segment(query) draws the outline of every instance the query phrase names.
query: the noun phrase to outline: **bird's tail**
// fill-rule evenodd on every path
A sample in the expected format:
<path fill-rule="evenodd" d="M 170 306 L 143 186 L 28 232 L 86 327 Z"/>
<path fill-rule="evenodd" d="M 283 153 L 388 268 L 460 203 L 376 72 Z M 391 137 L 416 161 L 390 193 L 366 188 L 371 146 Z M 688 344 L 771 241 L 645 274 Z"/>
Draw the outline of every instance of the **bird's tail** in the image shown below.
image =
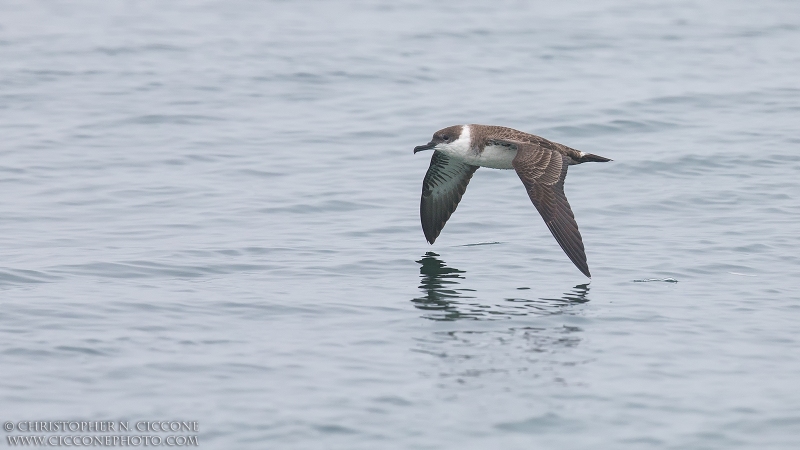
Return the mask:
<path fill-rule="evenodd" d="M 583 153 L 579 161 L 580 163 L 589 162 L 607 162 L 612 161 L 611 159 L 603 157 L 598 155 L 587 153 Z"/>

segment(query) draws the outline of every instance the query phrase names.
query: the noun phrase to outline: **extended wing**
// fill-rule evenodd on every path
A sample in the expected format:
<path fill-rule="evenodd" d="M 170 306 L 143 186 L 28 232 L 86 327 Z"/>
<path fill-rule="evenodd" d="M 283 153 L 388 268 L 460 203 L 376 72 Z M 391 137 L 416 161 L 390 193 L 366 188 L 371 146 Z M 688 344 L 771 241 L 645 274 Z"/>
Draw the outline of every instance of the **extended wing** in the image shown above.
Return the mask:
<path fill-rule="evenodd" d="M 565 195 L 563 188 L 569 162 L 566 156 L 556 150 L 547 148 L 534 144 L 511 140 L 495 140 L 499 143 L 518 148 L 512 164 L 523 183 L 532 202 L 544 220 L 552 234 L 563 250 L 579 270 L 587 277 L 591 277 L 588 266 L 580 232 L 573 213 Z"/>
<path fill-rule="evenodd" d="M 431 159 L 430 165 L 423 182 L 420 209 L 420 214 L 423 231 L 428 242 L 433 244 L 443 228 L 446 222 L 455 210 L 472 176 L 479 167 L 457 161 L 436 150 Z"/>

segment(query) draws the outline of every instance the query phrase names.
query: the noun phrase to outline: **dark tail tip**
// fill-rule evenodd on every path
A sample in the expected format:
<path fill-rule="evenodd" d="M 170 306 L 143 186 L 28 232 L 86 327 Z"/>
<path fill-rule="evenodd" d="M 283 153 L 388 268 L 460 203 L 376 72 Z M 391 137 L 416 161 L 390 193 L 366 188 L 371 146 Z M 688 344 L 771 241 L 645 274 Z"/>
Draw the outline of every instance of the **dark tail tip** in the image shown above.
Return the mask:
<path fill-rule="evenodd" d="M 586 162 L 607 162 L 612 161 L 611 159 L 607 158 L 601 156 L 588 153 L 586 153 L 581 157 L 580 161 L 581 163 Z"/>

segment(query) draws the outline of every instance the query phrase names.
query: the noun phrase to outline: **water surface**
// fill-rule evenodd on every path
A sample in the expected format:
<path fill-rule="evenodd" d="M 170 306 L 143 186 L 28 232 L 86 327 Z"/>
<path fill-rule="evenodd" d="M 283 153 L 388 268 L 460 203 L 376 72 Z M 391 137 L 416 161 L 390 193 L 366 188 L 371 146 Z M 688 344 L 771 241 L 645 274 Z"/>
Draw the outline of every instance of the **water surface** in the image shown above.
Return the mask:
<path fill-rule="evenodd" d="M 0 7 L 0 297 L 1 420 L 198 420 L 203 448 L 658 448 L 794 448 L 800 427 L 800 298 L 799 159 L 800 7 L 794 2 L 609 2 L 542 2 L 82 2 L 6 1 Z M 477 171 L 461 204 L 433 248 L 426 243 L 419 226 L 418 201 L 430 154 L 411 154 L 437 129 L 460 123 L 502 124 L 615 160 L 571 167 L 565 188 L 583 235 L 593 279 L 584 278 L 557 246 L 512 171 Z"/>

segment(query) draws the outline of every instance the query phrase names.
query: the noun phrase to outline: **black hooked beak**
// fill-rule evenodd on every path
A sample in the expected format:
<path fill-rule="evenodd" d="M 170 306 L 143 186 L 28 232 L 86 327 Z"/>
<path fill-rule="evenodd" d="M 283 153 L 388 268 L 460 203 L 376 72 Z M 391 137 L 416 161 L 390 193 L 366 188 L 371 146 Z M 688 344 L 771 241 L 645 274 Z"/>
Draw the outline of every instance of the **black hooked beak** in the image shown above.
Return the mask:
<path fill-rule="evenodd" d="M 414 154 L 421 151 L 434 149 L 437 144 L 432 141 L 427 144 L 415 147 L 414 150 Z"/>

